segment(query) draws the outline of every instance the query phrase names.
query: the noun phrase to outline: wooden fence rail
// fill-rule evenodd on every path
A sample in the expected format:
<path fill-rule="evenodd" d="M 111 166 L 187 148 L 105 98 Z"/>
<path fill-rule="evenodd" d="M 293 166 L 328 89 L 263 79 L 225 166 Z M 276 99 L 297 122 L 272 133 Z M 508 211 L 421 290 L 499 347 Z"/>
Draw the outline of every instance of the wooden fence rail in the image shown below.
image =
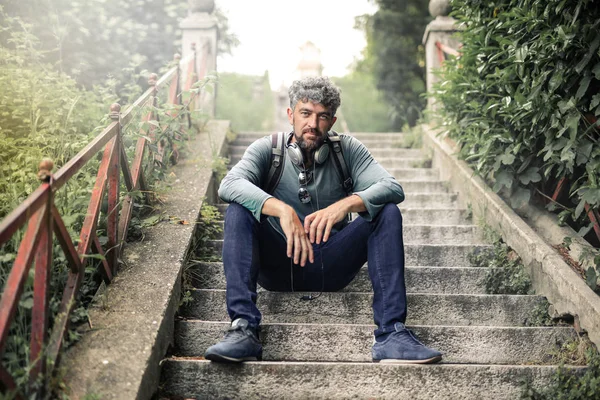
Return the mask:
<path fill-rule="evenodd" d="M 49 377 L 57 361 L 72 311 L 76 302 L 89 254 L 93 253 L 102 256 L 99 268 L 105 282 L 109 283 L 116 272 L 119 256 L 125 242 L 133 208 L 133 192 L 140 190 L 146 192 L 148 188 L 144 179 L 143 163 L 145 151 L 153 141 L 159 150 L 153 153 L 154 160 L 162 162 L 169 144 L 156 137 L 158 126 L 148 123 L 148 131 L 142 131 L 136 145 L 134 158 L 130 167 L 122 139 L 123 127 L 133 119 L 135 110 L 148 105 L 153 107 L 142 118 L 143 122 L 159 121 L 159 116 L 155 110 L 159 89 L 169 84 L 168 104 L 181 106 L 187 113 L 187 129 L 191 128 L 190 107 L 194 107 L 197 95 L 193 94 L 186 104 L 182 104 L 181 81 L 185 77 L 184 88 L 189 91 L 206 72 L 207 54 L 209 50 L 208 45 L 203 46 L 199 56 L 193 44 L 191 54 L 182 61 L 179 55 L 175 56 L 176 65 L 170 69 L 159 79 L 155 73 L 150 76 L 148 89 L 122 114 L 120 104 L 113 104 L 110 108 L 111 123 L 93 140 L 53 175 L 53 160 L 45 159 L 40 163 L 38 176 L 42 183 L 34 192 L 0 223 L 0 246 L 4 245 L 20 229 L 26 227 L 0 300 L 0 360 L 4 353 L 11 325 L 27 280 L 31 264 L 35 265 L 34 278 L 29 382 L 32 386 L 40 376 Z M 104 151 L 76 247 L 54 202 L 54 193 L 72 178 L 100 151 Z M 69 272 L 59 309 L 49 334 L 49 297 L 50 275 L 53 259 L 53 238 L 60 244 L 69 266 Z M 107 229 L 107 242 L 103 249 L 96 231 L 104 195 L 108 196 Z M 0 364 L 0 385 L 5 391 L 17 390 L 14 379 L 4 366 Z M 120 200 L 121 173 L 128 193 Z M 179 111 L 170 111 L 168 116 L 173 118 L 184 117 Z M 201 76 L 197 70 L 198 56 L 201 64 Z M 186 77 L 181 76 L 182 64 L 186 70 Z"/>

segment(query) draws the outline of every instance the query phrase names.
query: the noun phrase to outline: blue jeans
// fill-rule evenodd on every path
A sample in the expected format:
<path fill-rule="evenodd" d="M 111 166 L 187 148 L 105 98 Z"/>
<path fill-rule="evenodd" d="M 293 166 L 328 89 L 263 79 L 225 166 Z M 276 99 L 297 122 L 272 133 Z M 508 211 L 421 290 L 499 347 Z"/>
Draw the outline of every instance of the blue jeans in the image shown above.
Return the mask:
<path fill-rule="evenodd" d="M 314 263 L 308 263 L 303 267 L 293 265 L 293 290 L 319 292 L 323 286 L 325 292 L 340 291 L 353 280 L 364 263 L 368 261 L 368 271 L 374 291 L 373 307 L 376 336 L 394 331 L 394 323 L 406 321 L 407 306 L 404 273 L 404 249 L 402 235 L 402 216 L 396 204 L 387 204 L 371 222 L 359 217 L 339 232 L 331 235 L 328 241 L 319 245 L 313 244 Z M 226 211 L 224 233 L 223 262 L 227 284 L 226 301 L 230 319 L 245 318 L 253 328 L 260 324 L 261 314 L 256 306 L 257 294 L 257 283 L 269 291 L 292 291 L 292 279 L 290 271 L 290 260 L 286 254 L 286 240 L 266 221 L 259 223 L 245 207 L 232 203 Z M 323 274 L 321 270 L 321 253 L 323 258 Z"/>

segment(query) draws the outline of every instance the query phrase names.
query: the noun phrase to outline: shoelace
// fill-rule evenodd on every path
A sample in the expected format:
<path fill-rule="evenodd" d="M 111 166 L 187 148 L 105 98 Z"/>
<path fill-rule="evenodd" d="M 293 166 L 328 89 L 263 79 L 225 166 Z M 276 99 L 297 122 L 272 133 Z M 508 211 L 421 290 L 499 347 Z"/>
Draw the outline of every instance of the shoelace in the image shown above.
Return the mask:
<path fill-rule="evenodd" d="M 234 342 L 245 337 L 247 335 L 245 331 L 240 328 L 228 328 L 228 329 L 225 333 L 223 340 L 223 342 Z"/>
<path fill-rule="evenodd" d="M 413 332 L 409 329 L 405 328 L 405 329 L 408 333 L 410 337 L 420 345 L 422 346 L 426 346 L 424 344 L 417 339 Z"/>

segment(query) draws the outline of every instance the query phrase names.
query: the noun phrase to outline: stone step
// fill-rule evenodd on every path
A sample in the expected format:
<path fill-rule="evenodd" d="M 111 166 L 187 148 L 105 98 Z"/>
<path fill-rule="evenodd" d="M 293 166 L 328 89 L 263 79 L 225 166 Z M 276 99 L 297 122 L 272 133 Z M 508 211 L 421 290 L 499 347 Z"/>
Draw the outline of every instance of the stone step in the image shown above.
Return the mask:
<path fill-rule="evenodd" d="M 549 353 L 556 350 L 564 343 L 577 337 L 572 327 L 506 327 L 414 326 L 411 329 L 422 342 L 444 353 L 443 361 L 452 363 L 493 364 L 523 364 L 534 363 L 538 364 L 550 361 Z M 372 361 L 371 350 L 375 325 L 313 324 L 262 324 L 260 336 L 263 346 L 263 360 L 268 361 L 367 362 Z M 220 340 L 229 326 L 228 322 L 178 321 L 176 325 L 175 344 L 177 356 L 192 357 L 201 357 L 207 348 Z"/>
<path fill-rule="evenodd" d="M 449 191 L 449 184 L 445 181 L 437 181 L 415 180 L 404 180 L 400 183 L 405 193 L 405 194 L 418 193 L 443 193 Z"/>
<path fill-rule="evenodd" d="M 410 224 L 415 225 L 466 225 L 470 223 L 472 219 L 471 214 L 468 210 L 464 209 L 449 208 L 447 209 L 436 209 L 412 208 L 406 207 L 401 203 L 399 207 L 402 213 L 404 227 Z"/>
<path fill-rule="evenodd" d="M 415 225 L 405 224 L 403 228 L 403 236 L 405 244 L 481 244 L 483 241 L 480 229 L 474 225 Z M 223 239 L 223 233 L 224 225 L 223 221 L 217 221 L 222 231 L 213 239 L 218 240 Z M 219 251 L 222 246 L 218 245 Z"/>
<path fill-rule="evenodd" d="M 439 193 L 429 193 L 409 192 L 405 194 L 405 200 L 400 204 L 400 208 L 423 208 L 427 209 L 454 208 L 459 208 L 457 201 L 458 195 L 457 193 L 449 193 L 445 192 Z"/>
<path fill-rule="evenodd" d="M 424 157 L 418 158 L 381 158 L 377 161 L 387 170 L 398 168 L 431 168 L 431 160 Z M 241 156 L 230 156 L 230 160 L 228 168 L 230 170 L 241 158 Z M 403 184 L 405 183 L 403 180 Z"/>
<path fill-rule="evenodd" d="M 408 325 L 490 326 L 525 326 L 533 317 L 533 310 L 545 304 L 545 299 L 539 296 L 519 295 L 471 295 L 427 294 L 408 294 Z M 332 293 L 322 293 L 320 297 L 310 301 L 299 301 L 301 293 L 273 292 L 263 291 L 258 294 L 257 304 L 263 315 L 263 323 L 325 323 L 348 324 L 373 324 L 372 305 L 373 297 L 371 293 L 338 292 Z M 192 319 L 212 321 L 229 321 L 225 301 L 225 290 L 191 289 L 190 293 L 193 299 L 190 303 L 180 308 L 179 315 Z"/>
<path fill-rule="evenodd" d="M 394 136 L 378 137 L 371 137 L 361 136 L 361 138 L 356 138 L 369 149 L 382 148 L 401 148 L 405 147 L 405 140 L 403 136 L 395 135 Z M 237 137 L 235 141 L 229 145 L 236 146 L 248 146 L 257 140 L 265 136 L 256 136 L 251 136 Z"/>
<path fill-rule="evenodd" d="M 416 266 L 435 266 L 458 267 L 468 267 L 469 263 L 468 256 L 474 251 L 480 251 L 491 246 L 485 245 L 459 244 L 405 244 L 405 265 Z M 215 239 L 207 242 L 207 245 L 213 249 L 215 254 L 222 254 L 223 244 L 223 239 Z"/>
<path fill-rule="evenodd" d="M 350 133 L 349 135 L 354 137 L 361 141 L 370 139 L 383 140 L 400 140 L 404 138 L 407 134 L 400 132 L 358 132 L 356 133 Z M 271 135 L 274 132 L 263 131 L 265 132 L 242 132 L 236 134 L 236 141 L 239 140 L 253 139 L 255 140 L 262 137 Z"/>
<path fill-rule="evenodd" d="M 387 148 L 383 149 L 375 149 L 370 151 L 373 157 L 377 158 L 392 157 L 420 159 L 424 157 L 424 154 L 421 149 L 414 149 L 392 148 Z M 229 145 L 229 156 L 233 158 L 239 157 L 244 154 L 247 147 L 246 145 L 239 146 L 233 145 Z"/>
<path fill-rule="evenodd" d="M 377 162 L 383 166 L 387 170 L 398 168 L 431 168 L 431 159 L 425 156 L 418 158 L 408 158 L 386 157 L 381 157 L 377 158 Z"/>
<path fill-rule="evenodd" d="M 405 232 L 407 228 L 413 225 L 441 226 L 458 225 L 463 225 L 468 226 L 471 221 L 471 218 L 467 218 L 467 212 L 463 209 L 435 209 L 429 210 L 421 208 L 422 209 L 407 209 L 402 205 L 401 207 Z M 219 222 L 221 229 L 223 229 L 223 222 Z M 353 214 L 353 218 L 357 218 L 358 214 Z M 405 238 L 408 236 L 405 233 Z"/>
<path fill-rule="evenodd" d="M 407 266 L 405 269 L 406 289 L 408 293 L 453 294 L 485 294 L 484 280 L 486 273 L 486 268 L 458 267 L 417 267 Z M 226 289 L 223 267 L 222 262 L 201 262 L 189 266 L 186 271 L 192 286 L 199 289 Z M 348 287 L 342 291 L 346 292 L 372 292 L 372 287 L 368 272 L 365 264 Z"/>
<path fill-rule="evenodd" d="M 401 184 L 405 180 L 414 180 L 435 181 L 439 181 L 439 170 L 430 168 L 395 168 L 386 170 Z"/>
<path fill-rule="evenodd" d="M 220 364 L 202 360 L 170 358 L 163 361 L 163 385 L 161 395 L 182 398 L 221 398 L 244 399 L 252 398 L 271 399 L 345 399 L 349 398 L 411 400 L 457 399 L 466 400 L 513 400 L 519 398 L 523 389 L 523 381 L 530 382 L 532 387 L 539 389 L 548 387 L 558 367 L 548 366 L 479 365 L 450 364 L 422 365 L 368 363 L 284 362 L 250 362 L 239 365 Z"/>

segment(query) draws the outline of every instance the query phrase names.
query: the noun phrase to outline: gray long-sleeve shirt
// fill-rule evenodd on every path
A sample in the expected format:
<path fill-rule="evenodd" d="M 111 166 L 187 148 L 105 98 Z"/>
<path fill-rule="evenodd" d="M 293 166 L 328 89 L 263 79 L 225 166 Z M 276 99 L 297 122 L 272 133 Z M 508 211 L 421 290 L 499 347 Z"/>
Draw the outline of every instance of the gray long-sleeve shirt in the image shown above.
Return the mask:
<path fill-rule="evenodd" d="M 312 167 L 309 171 L 314 175 L 306 187 L 312 198 L 311 204 L 301 204 L 298 195 L 299 184 L 298 175 L 302 169 L 294 165 L 286 154 L 283 172 L 279 183 L 271 196 L 260 188 L 270 170 L 272 145 L 270 136 L 266 136 L 250 144 L 242 158 L 223 179 L 218 191 L 219 198 L 228 203 L 235 202 L 245 207 L 252 212 L 255 218 L 260 221 L 262 207 L 267 199 L 274 197 L 291 206 L 297 213 L 301 221 L 309 214 L 327 207 L 346 196 L 331 153 L 323 164 Z M 354 183 L 351 191 L 362 199 L 366 207 L 366 212 L 360 213 L 361 217 L 371 221 L 386 203 L 398 204 L 404 200 L 404 193 L 401 186 L 371 155 L 365 146 L 352 136 L 340 134 L 343 155 Z M 268 217 L 273 227 L 283 234 L 278 218 Z M 342 229 L 348 222 L 344 220 L 332 228 L 332 233 Z"/>

